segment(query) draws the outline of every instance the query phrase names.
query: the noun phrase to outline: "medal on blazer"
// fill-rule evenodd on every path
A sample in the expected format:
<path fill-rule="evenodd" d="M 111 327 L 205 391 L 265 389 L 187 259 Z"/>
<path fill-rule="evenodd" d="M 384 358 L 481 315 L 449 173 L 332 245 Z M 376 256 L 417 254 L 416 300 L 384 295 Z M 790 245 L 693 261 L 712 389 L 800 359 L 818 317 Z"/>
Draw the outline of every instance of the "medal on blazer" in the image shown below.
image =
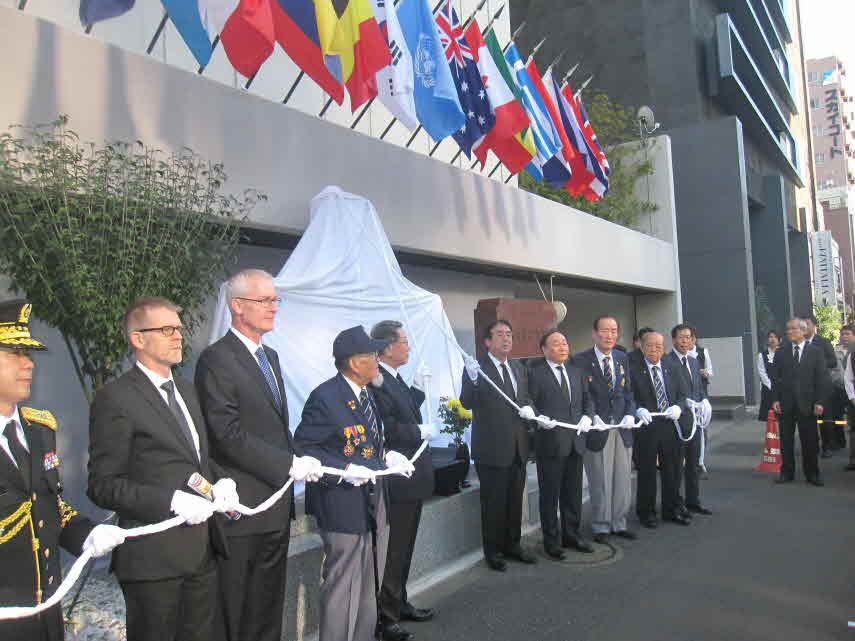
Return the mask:
<path fill-rule="evenodd" d="M 58 468 L 60 465 L 60 460 L 58 456 L 55 452 L 51 451 L 44 454 L 44 458 L 43 463 L 44 471 L 49 471 Z"/>
<path fill-rule="evenodd" d="M 352 456 L 355 452 L 355 445 L 351 439 L 357 442 L 359 441 L 356 426 L 348 426 L 343 428 L 343 433 L 346 439 L 346 443 L 343 449 L 344 456 Z"/>
<path fill-rule="evenodd" d="M 347 405 L 349 408 L 350 409 L 354 411 L 356 410 L 356 402 L 353 400 L 349 400 L 348 402 L 347 400 Z"/>
<path fill-rule="evenodd" d="M 362 450 L 362 456 L 366 459 L 373 457 L 374 453 L 374 448 L 372 447 L 364 447 Z"/>

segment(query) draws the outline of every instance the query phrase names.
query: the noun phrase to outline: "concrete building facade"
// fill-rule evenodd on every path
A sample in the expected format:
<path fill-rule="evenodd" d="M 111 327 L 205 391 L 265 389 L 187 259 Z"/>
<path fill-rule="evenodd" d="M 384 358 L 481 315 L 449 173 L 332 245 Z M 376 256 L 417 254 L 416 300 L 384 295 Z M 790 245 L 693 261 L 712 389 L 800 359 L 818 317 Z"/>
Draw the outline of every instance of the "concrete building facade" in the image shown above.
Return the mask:
<path fill-rule="evenodd" d="M 697 326 L 700 336 L 737 343 L 744 356 L 745 399 L 752 402 L 759 398 L 754 363 L 759 337 L 772 327 L 757 327 L 755 304 L 757 291 L 762 287 L 778 325 L 795 312 L 806 313 L 812 306 L 809 232 L 823 228 L 822 213 L 812 192 L 812 162 L 798 0 L 645 0 L 629 3 L 606 3 L 595 0 L 565 0 L 550 2 L 512 0 L 512 28 L 524 20 L 529 23 L 520 40 L 525 53 L 544 35 L 548 38 L 537 57 L 546 62 L 565 50 L 563 65 L 581 64 L 574 77 L 577 82 L 593 75 L 592 87 L 603 91 L 617 102 L 631 108 L 649 106 L 673 142 L 684 318 Z"/>

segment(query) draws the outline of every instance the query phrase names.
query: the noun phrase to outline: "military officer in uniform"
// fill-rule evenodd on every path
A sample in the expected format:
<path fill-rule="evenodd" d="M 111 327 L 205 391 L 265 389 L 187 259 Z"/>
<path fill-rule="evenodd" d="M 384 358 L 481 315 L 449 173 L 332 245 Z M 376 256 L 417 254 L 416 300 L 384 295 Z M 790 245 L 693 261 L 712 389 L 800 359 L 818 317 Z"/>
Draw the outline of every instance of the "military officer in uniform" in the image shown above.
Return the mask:
<path fill-rule="evenodd" d="M 90 547 L 94 556 L 102 556 L 124 540 L 124 531 L 112 525 L 96 525 L 68 505 L 61 497 L 62 486 L 59 475 L 60 460 L 56 453 L 56 437 L 57 421 L 49 411 L 18 406 L 29 397 L 34 365 L 28 352 L 46 350 L 45 345 L 30 335 L 29 322 L 31 305 L 21 299 L 0 304 L 0 417 L 2 424 L 0 435 L 0 568 L 0 606 L 36 606 L 51 598 L 61 582 L 60 546 L 77 556 Z M 64 635 L 61 606 L 57 605 L 37 615 L 0 622 L 0 638 L 4 641 L 60 641 Z"/>
<path fill-rule="evenodd" d="M 360 325 L 340 332 L 333 344 L 333 355 L 338 374 L 315 388 L 305 403 L 301 419 L 294 436 L 295 443 L 305 455 L 317 458 L 324 466 L 346 470 L 344 477 L 328 474 L 306 488 L 306 511 L 316 518 L 323 544 L 324 553 L 320 599 L 319 641 L 374 641 L 377 618 L 377 592 L 383 581 L 388 541 L 388 490 L 382 476 L 371 482 L 371 474 L 392 466 L 402 465 L 410 475 L 415 468 L 402 453 L 384 450 L 383 425 L 379 408 L 367 385 L 379 375 L 378 354 L 389 345 L 387 340 L 372 340 Z"/>

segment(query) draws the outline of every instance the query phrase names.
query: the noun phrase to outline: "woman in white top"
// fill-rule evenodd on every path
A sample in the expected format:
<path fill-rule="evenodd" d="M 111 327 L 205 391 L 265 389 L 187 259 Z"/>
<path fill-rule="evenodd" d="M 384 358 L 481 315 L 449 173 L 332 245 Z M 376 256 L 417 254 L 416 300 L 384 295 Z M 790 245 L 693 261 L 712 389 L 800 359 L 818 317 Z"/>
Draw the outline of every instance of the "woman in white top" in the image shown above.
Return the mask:
<path fill-rule="evenodd" d="M 768 369 L 773 361 L 774 355 L 780 344 L 780 337 L 776 331 L 772 330 L 767 333 L 766 340 L 767 348 L 759 352 L 757 359 L 757 364 L 758 372 L 762 385 L 761 400 L 758 420 L 765 422 L 772 404 L 771 390 L 772 384 Z"/>

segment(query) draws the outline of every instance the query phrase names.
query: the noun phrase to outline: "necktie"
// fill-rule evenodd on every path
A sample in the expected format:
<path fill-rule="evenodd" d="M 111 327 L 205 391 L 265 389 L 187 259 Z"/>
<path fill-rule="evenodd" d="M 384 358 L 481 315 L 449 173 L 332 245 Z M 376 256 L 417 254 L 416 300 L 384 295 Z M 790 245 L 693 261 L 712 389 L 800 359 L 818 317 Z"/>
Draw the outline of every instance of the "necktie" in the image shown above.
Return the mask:
<path fill-rule="evenodd" d="M 502 386 L 505 392 L 511 400 L 516 400 L 516 394 L 514 389 L 513 384 L 510 378 L 510 374 L 508 369 L 506 363 L 501 363 L 500 370 L 501 368 L 502 382 Z"/>
<path fill-rule="evenodd" d="M 569 385 L 565 370 L 563 365 L 557 365 L 556 368 L 559 374 L 560 380 L 560 386 L 563 394 L 569 401 L 570 397 L 570 392 Z"/>
<path fill-rule="evenodd" d="M 800 353 L 800 348 L 798 345 L 794 345 L 793 352 L 793 356 L 794 360 L 797 364 L 801 361 L 799 359 Z"/>
<path fill-rule="evenodd" d="M 608 355 L 603 358 L 603 374 L 607 382 L 609 392 L 614 392 L 614 384 L 611 365 L 611 359 Z"/>
<path fill-rule="evenodd" d="M 12 420 L 5 426 L 4 433 L 8 443 L 12 455 L 16 462 L 28 489 L 30 487 L 31 467 L 31 458 L 28 452 L 19 441 L 17 433 L 17 425 L 16 421 Z"/>
<path fill-rule="evenodd" d="M 198 459 L 198 454 L 191 432 L 190 427 L 185 416 L 176 399 L 174 382 L 170 380 L 163 383 L 161 387 L 167 394 L 167 402 L 168 406 L 175 418 L 184 436 L 191 446 Z"/>
<path fill-rule="evenodd" d="M 259 347 L 255 353 L 262 373 L 272 393 L 276 407 L 281 413 L 282 409 L 282 402 L 278 386 L 270 364 L 263 347 Z"/>
<path fill-rule="evenodd" d="M 359 399 L 361 408 L 363 413 L 366 418 L 372 433 L 379 442 L 379 433 L 378 426 L 374 412 L 369 399 L 368 394 L 365 388 L 363 388 L 360 393 Z"/>
<path fill-rule="evenodd" d="M 689 377 L 690 381 L 692 380 L 691 371 L 688 364 L 686 356 L 682 356 L 682 363 Z"/>
<path fill-rule="evenodd" d="M 661 378 L 659 365 L 652 367 L 652 370 L 654 386 L 657 399 L 657 406 L 660 412 L 668 408 L 668 402 L 662 378 Z"/>

